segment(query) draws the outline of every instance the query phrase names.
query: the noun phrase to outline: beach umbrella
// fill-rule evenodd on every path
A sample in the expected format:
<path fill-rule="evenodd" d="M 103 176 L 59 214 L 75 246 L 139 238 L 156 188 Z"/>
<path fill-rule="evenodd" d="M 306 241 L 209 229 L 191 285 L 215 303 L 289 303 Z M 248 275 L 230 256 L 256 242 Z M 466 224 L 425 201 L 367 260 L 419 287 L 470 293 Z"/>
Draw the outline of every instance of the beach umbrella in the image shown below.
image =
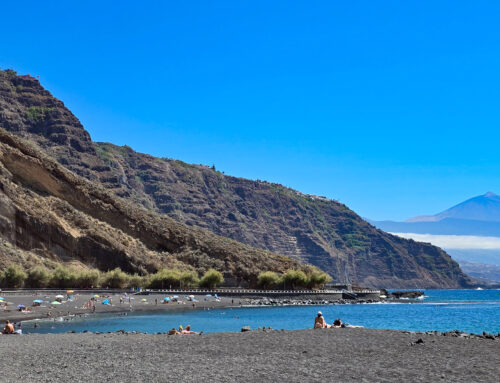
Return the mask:
<path fill-rule="evenodd" d="M 92 297 L 96 298 L 99 298 L 99 295 L 96 294 Z"/>
<path fill-rule="evenodd" d="M 147 300 L 148 299 L 144 298 L 140 300 L 143 302 L 147 302 Z"/>
<path fill-rule="evenodd" d="M 193 298 L 196 296 L 192 295 L 189 295 L 188 298 Z"/>
<path fill-rule="evenodd" d="M 61 303 L 62 302 L 54 301 L 50 303 L 53 305 L 60 305 Z"/>
<path fill-rule="evenodd" d="M 73 290 L 69 290 L 65 292 L 69 293 L 73 293 L 75 291 Z"/>
<path fill-rule="evenodd" d="M 24 306 L 26 305 L 20 304 L 18 305 L 17 306 L 17 307 L 22 308 L 26 307 Z"/>
<path fill-rule="evenodd" d="M 103 300 L 102 304 L 106 305 L 110 304 L 110 303 L 109 299 L 104 299 L 106 300 Z"/>
<path fill-rule="evenodd" d="M 213 295 L 209 294 L 206 294 L 206 297 L 211 297 Z"/>
<path fill-rule="evenodd" d="M 163 300 L 166 301 L 170 301 L 171 300 L 170 297 L 164 297 Z"/>
<path fill-rule="evenodd" d="M 35 303 L 43 303 L 43 300 L 37 299 L 32 301 Z"/>
<path fill-rule="evenodd" d="M 178 299 L 179 297 L 180 296 L 174 295 L 172 298 Z"/>
<path fill-rule="evenodd" d="M 65 297 L 62 295 L 56 295 L 55 298 L 58 299 L 58 298 L 61 299 Z"/>
<path fill-rule="evenodd" d="M 0 300 L 4 300 L 6 298 L 0 297 Z"/>

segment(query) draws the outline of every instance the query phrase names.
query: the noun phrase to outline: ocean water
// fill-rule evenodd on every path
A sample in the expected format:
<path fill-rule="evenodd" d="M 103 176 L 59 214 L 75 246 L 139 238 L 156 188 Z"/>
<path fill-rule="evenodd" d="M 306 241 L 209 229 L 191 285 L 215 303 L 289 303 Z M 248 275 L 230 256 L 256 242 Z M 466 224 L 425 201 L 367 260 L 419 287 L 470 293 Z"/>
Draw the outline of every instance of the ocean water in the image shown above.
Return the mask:
<path fill-rule="evenodd" d="M 426 290 L 424 299 L 406 303 L 385 303 L 340 305 L 258 307 L 185 311 L 173 313 L 130 313 L 126 315 L 106 314 L 72 319 L 68 321 L 40 320 L 38 329 L 33 327 L 33 322 L 24 322 L 23 331 L 30 333 L 60 333 L 74 330 L 80 332 L 85 330 L 106 332 L 123 329 L 127 331 L 163 332 L 180 325 L 186 326 L 190 324 L 193 330 L 207 332 L 237 332 L 244 326 L 249 326 L 253 329 L 260 327 L 271 327 L 275 329 L 303 329 L 312 327 L 317 311 L 321 311 L 329 324 L 338 317 L 351 324 L 377 329 L 392 329 L 418 331 L 447 331 L 456 329 L 467 332 L 480 333 L 484 331 L 495 333 L 500 332 L 500 290 Z"/>

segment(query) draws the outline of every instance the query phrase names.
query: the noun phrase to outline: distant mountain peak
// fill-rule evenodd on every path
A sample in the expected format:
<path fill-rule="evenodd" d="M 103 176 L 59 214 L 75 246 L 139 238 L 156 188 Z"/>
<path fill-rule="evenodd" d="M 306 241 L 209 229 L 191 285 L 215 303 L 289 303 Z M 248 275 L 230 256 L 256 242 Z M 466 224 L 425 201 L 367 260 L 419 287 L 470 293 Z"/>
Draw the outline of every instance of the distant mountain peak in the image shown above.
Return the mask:
<path fill-rule="evenodd" d="M 446 218 L 462 219 L 493 222 L 500 222 L 500 196 L 490 191 L 482 195 L 476 196 L 454 206 L 438 214 L 425 216 L 419 216 L 408 219 L 406 222 L 435 222 L 440 221 Z"/>

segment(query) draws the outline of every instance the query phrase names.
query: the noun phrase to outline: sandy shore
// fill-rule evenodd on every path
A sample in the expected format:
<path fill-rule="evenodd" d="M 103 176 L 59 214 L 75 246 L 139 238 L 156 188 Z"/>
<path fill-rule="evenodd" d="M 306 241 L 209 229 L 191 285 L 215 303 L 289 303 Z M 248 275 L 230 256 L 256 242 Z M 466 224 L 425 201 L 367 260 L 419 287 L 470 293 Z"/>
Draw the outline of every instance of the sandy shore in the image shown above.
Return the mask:
<path fill-rule="evenodd" d="M 53 305 L 47 302 L 52 302 L 59 293 L 55 292 L 48 293 L 46 292 L 34 292 L 30 294 L 24 294 L 4 292 L 0 292 L 0 296 L 4 298 L 4 302 L 8 302 L 8 311 L 3 310 L 3 304 L 1 304 L 0 311 L 0 324 L 3 325 L 7 319 L 16 322 L 24 321 L 39 318 L 46 318 L 49 312 L 52 317 L 57 317 L 69 315 L 88 314 L 92 314 L 92 309 L 85 309 L 84 306 L 95 293 L 78 293 L 74 295 L 74 301 L 63 300 L 61 305 Z M 165 295 L 154 294 L 148 295 L 133 295 L 129 303 L 127 296 L 122 304 L 119 299 L 125 295 L 121 294 L 99 293 L 100 297 L 96 300 L 95 311 L 96 314 L 105 313 L 112 313 L 140 311 L 167 311 L 188 310 L 208 308 L 236 307 L 247 303 L 246 299 L 222 297 L 217 301 L 213 298 L 207 298 L 202 295 L 195 295 L 195 302 L 189 302 L 184 295 L 180 296 L 180 302 L 171 302 L 168 304 L 162 304 Z M 18 310 L 17 305 L 22 304 L 32 309 L 32 312 L 22 312 Z M 39 307 L 32 307 L 34 299 L 40 299 L 45 302 Z M 111 305 L 103 305 L 102 300 L 110 298 L 112 303 Z M 141 301 L 146 298 L 146 302 Z M 66 296 L 66 293 L 61 294 Z"/>
<path fill-rule="evenodd" d="M 208 382 L 247 382 L 260 381 L 317 382 L 497 382 L 500 374 L 500 341 L 408 333 L 398 331 L 355 329 L 326 329 L 291 331 L 255 331 L 243 333 L 225 333 L 177 336 L 138 334 L 77 334 L 0 336 L 0 342 L 3 352 L 0 367 L 2 381 L 48 382 L 108 381 L 113 382 L 162 382 L 171 381 Z"/>

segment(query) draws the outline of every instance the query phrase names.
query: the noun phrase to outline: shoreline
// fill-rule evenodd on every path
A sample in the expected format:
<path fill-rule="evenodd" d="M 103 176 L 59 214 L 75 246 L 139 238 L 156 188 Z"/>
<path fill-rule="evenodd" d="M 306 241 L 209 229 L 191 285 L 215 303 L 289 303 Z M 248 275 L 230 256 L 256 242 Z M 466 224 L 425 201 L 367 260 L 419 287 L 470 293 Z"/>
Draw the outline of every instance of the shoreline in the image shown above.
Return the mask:
<path fill-rule="evenodd" d="M 262 298 L 249 298 L 237 296 L 222 296 L 216 301 L 213 297 L 208 298 L 203 295 L 194 295 L 195 302 L 185 301 L 186 296 L 181 295 L 182 302 L 173 302 L 166 304 L 161 303 L 167 294 L 153 294 L 145 295 L 135 294 L 126 296 L 132 298 L 131 307 L 128 302 L 119 303 L 120 298 L 125 293 L 110 292 L 100 293 L 96 306 L 95 314 L 107 313 L 114 314 L 149 311 L 153 312 L 162 311 L 166 312 L 222 308 L 257 307 L 288 306 L 305 306 L 359 304 L 376 303 L 371 300 L 349 300 L 303 299 L 297 298 L 291 299 L 260 297 Z M 60 305 L 54 306 L 49 303 L 45 303 L 37 307 L 32 307 L 33 299 L 41 299 L 45 302 L 52 302 L 61 291 L 41 291 L 34 291 L 30 294 L 23 294 L 4 291 L 0 293 L 6 299 L 2 302 L 8 302 L 9 311 L 5 311 L 0 308 L 0 322 L 7 320 L 14 322 L 23 322 L 76 315 L 93 315 L 92 310 L 81 307 L 88 302 L 95 292 L 76 293 L 73 301 L 65 301 Z M 16 310 L 19 303 L 31 308 L 33 312 L 23 312 Z M 416 304 L 420 301 L 398 300 L 390 303 Z M 113 305 L 102 305 L 103 297 L 110 297 Z M 148 302 L 141 302 L 145 298 Z M 47 317 L 49 311 L 51 316 Z"/>

